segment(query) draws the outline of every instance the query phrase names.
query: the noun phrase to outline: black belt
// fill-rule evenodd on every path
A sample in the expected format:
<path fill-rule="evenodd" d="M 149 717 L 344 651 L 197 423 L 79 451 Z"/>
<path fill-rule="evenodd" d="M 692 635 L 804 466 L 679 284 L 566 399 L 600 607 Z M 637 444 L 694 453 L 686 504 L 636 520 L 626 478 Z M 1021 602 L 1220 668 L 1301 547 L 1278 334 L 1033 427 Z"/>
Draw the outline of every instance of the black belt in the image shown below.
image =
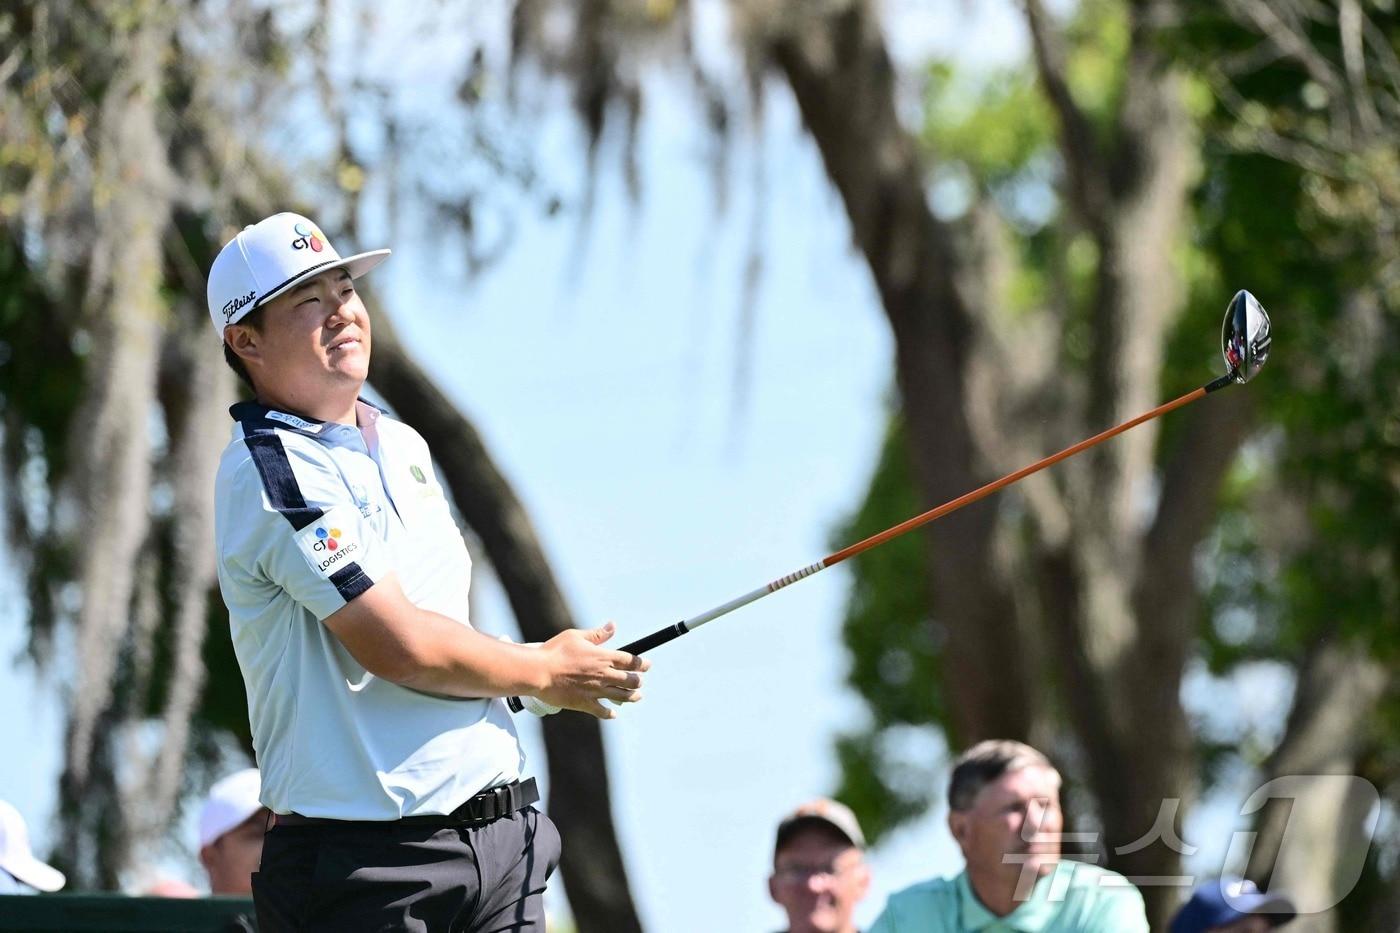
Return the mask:
<path fill-rule="evenodd" d="M 366 821 L 308 817 L 295 813 L 272 815 L 272 826 L 284 826 L 398 827 L 405 826 L 477 826 L 484 825 L 524 809 L 540 799 L 535 778 L 529 778 L 523 782 L 517 781 L 485 790 L 475 795 L 449 814 L 415 815 L 388 821 Z"/>

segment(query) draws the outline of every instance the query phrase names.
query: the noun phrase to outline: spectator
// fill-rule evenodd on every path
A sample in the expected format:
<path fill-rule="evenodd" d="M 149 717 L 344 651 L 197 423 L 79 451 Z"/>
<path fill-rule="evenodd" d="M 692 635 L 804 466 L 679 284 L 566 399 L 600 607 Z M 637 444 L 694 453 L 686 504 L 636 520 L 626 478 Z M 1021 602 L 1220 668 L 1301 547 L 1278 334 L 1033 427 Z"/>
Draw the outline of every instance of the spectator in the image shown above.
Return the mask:
<path fill-rule="evenodd" d="M 251 875 L 258 870 L 269 812 L 259 801 L 260 777 L 258 769 L 248 768 L 224 777 L 213 785 L 199 815 L 199 858 L 208 874 L 212 894 L 251 896 Z"/>
<path fill-rule="evenodd" d="M 1124 878 L 1094 865 L 1059 860 L 1063 818 L 1059 802 L 1060 774 L 1042 753 L 1018 741 L 984 741 L 963 753 L 954 764 L 948 791 L 949 827 L 965 858 L 965 870 L 955 877 L 924 881 L 892 895 L 871 933 L 953 933 L 957 931 L 990 929 L 1065 933 L 1148 933 L 1142 895 Z"/>
<path fill-rule="evenodd" d="M 863 859 L 864 838 L 854 814 L 845 806 L 832 800 L 816 799 L 800 806 L 779 824 L 776 836 L 773 873 L 769 879 L 769 893 L 788 915 L 788 933 L 856 933 L 853 916 L 856 905 L 868 893 L 870 873 Z"/>
<path fill-rule="evenodd" d="M 1288 898 L 1280 894 L 1261 893 L 1253 882 L 1235 877 L 1225 877 L 1200 885 L 1175 916 L 1170 927 L 1170 933 L 1262 933 L 1293 921 L 1297 914 L 1296 908 Z"/>
<path fill-rule="evenodd" d="M 27 826 L 20 812 L 8 802 L 0 800 L 0 894 L 30 894 L 36 891 L 53 892 L 62 888 L 66 882 L 65 876 L 59 871 L 36 858 L 31 851 Z"/>

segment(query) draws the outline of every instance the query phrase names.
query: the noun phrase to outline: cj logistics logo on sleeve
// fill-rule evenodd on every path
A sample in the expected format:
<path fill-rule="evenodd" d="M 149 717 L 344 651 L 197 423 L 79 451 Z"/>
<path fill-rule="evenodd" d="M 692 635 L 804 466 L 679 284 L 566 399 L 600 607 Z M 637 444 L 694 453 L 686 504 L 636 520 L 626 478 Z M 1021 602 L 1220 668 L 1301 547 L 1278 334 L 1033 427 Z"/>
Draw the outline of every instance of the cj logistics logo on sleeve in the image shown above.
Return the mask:
<path fill-rule="evenodd" d="M 356 527 L 349 523 L 336 521 L 335 513 L 341 511 L 337 508 L 328 513 L 323 520 L 312 525 L 297 535 L 298 544 L 320 574 L 328 576 L 352 553 L 359 549 L 358 544 L 349 537 L 344 529 Z"/>

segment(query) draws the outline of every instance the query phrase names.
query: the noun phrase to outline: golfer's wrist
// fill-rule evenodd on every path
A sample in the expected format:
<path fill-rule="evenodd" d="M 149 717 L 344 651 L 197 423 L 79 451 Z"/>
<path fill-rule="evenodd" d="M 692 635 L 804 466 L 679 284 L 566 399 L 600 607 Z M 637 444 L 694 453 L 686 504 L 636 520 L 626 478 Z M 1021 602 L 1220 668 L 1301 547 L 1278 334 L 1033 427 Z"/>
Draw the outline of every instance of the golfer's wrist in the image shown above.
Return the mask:
<path fill-rule="evenodd" d="M 543 644 L 539 642 L 518 643 L 508 635 L 502 634 L 496 637 L 498 641 L 507 645 L 517 661 L 513 686 L 508 688 L 504 695 L 513 696 L 536 696 L 541 692 L 550 688 L 555 680 L 550 665 L 552 659 L 546 657 L 541 650 Z M 518 649 L 530 649 L 523 653 Z"/>
<path fill-rule="evenodd" d="M 542 645 L 536 643 L 531 645 L 521 646 L 529 649 L 527 653 L 527 674 L 528 686 L 520 692 L 532 696 L 539 696 L 553 688 L 559 680 L 559 673 L 557 669 L 557 660 L 552 652 L 544 649 Z"/>

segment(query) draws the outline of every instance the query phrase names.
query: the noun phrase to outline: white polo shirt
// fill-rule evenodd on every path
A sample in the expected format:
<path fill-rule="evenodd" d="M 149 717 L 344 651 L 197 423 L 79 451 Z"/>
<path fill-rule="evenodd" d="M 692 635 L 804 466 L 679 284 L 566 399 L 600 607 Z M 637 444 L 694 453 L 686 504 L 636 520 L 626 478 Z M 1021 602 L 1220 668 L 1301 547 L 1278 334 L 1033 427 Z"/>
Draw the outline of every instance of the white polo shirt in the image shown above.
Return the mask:
<path fill-rule="evenodd" d="M 471 561 L 433 470 L 429 448 L 417 432 L 362 401 L 357 404 L 358 427 L 317 421 L 247 402 L 232 406 L 235 427 L 217 474 L 215 530 L 220 588 L 230 614 L 232 640 L 247 690 L 252 734 L 262 781 L 261 802 L 275 812 L 341 819 L 392 820 L 402 816 L 449 813 L 477 791 L 519 778 L 525 760 L 504 701 L 443 698 L 408 689 L 366 672 L 321 621 L 393 570 L 410 602 L 467 626 Z"/>

